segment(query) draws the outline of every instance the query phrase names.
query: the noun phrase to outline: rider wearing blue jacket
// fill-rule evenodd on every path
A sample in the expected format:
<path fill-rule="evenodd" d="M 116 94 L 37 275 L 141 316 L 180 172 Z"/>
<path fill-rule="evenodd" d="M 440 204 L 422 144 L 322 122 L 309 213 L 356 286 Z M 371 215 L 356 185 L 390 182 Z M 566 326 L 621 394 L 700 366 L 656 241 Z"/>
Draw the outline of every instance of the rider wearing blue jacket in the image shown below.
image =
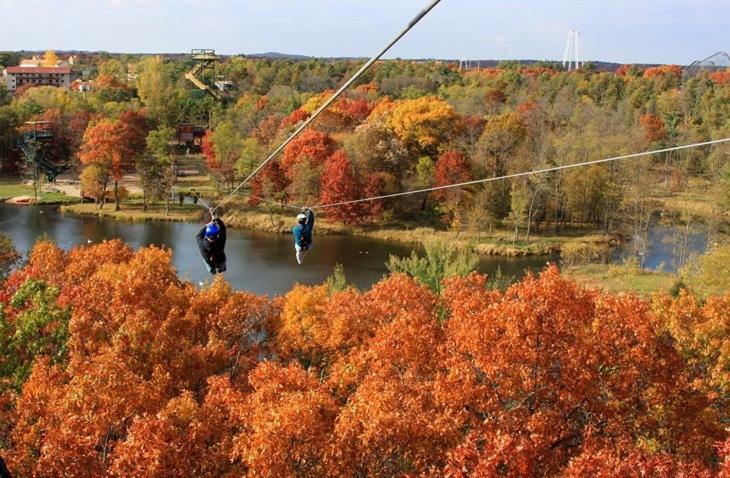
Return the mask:
<path fill-rule="evenodd" d="M 297 216 L 297 224 L 292 230 L 294 237 L 295 248 L 297 261 L 301 266 L 304 254 L 312 247 L 312 236 L 314 227 L 315 219 L 313 211 L 309 209 L 305 209 L 303 213 Z"/>
<path fill-rule="evenodd" d="M 196 236 L 198 247 L 207 267 L 208 271 L 213 274 L 222 273 L 226 271 L 226 256 L 224 251 L 226 242 L 226 227 L 222 220 L 211 214 L 212 220 L 204 227 L 199 232 Z"/>

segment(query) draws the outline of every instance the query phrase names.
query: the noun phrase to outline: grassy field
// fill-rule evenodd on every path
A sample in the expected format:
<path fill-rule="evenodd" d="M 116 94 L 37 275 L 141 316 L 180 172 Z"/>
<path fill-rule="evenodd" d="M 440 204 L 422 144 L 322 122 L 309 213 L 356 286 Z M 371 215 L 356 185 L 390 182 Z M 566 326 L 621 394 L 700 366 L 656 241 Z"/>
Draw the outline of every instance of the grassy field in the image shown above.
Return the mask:
<path fill-rule="evenodd" d="M 148 207 L 148 211 L 143 211 L 142 205 L 138 203 L 128 203 L 122 203 L 122 209 L 119 211 L 114 211 L 114 204 L 106 204 L 101 211 L 96 204 L 89 203 L 65 205 L 60 209 L 64 212 L 82 215 L 86 215 L 108 217 L 118 220 L 123 220 L 135 222 L 156 221 L 169 221 L 173 222 L 198 221 L 202 219 L 203 210 L 200 206 L 188 205 L 171 205 L 169 215 L 165 214 L 165 205 L 155 205 Z"/>
<path fill-rule="evenodd" d="M 34 197 L 34 189 L 31 185 L 22 184 L 16 181 L 0 181 L 0 203 L 14 197 L 23 196 Z M 41 192 L 39 195 L 39 204 L 59 204 L 76 203 L 81 200 L 78 198 L 55 192 Z"/>
<path fill-rule="evenodd" d="M 588 287 L 596 287 L 611 292 L 635 292 L 643 296 L 650 296 L 653 292 L 669 291 L 678 280 L 677 276 L 666 272 L 640 271 L 628 269 L 620 266 L 599 264 L 570 267 L 563 271 L 565 275 Z"/>

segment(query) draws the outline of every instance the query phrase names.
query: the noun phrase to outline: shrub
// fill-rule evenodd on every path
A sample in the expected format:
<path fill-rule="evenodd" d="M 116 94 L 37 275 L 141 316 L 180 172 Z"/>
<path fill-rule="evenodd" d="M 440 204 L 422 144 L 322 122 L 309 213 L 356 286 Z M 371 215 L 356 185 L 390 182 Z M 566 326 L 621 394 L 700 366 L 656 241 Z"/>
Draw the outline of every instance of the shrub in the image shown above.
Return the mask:
<path fill-rule="evenodd" d="M 598 242 L 587 242 L 578 240 L 574 240 L 566 243 L 561 249 L 561 260 L 567 266 L 583 265 L 593 263 L 606 263 L 610 260 L 611 248 L 609 244 Z"/>

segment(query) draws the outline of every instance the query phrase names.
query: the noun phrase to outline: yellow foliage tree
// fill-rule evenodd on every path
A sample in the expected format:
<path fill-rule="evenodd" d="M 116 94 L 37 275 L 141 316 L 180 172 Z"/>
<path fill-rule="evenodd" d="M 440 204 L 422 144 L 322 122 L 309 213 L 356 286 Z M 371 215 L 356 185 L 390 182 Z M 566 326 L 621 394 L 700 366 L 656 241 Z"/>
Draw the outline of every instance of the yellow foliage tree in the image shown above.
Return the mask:
<path fill-rule="evenodd" d="M 458 116 L 451 106 L 447 102 L 436 97 L 432 96 L 409 100 L 398 101 L 393 108 L 390 118 L 390 125 L 398 137 L 407 144 L 414 144 L 423 149 L 432 148 L 449 139 L 457 128 Z"/>
<path fill-rule="evenodd" d="M 41 65 L 45 67 L 55 67 L 59 61 L 59 60 L 54 50 L 47 50 L 44 55 Z"/>

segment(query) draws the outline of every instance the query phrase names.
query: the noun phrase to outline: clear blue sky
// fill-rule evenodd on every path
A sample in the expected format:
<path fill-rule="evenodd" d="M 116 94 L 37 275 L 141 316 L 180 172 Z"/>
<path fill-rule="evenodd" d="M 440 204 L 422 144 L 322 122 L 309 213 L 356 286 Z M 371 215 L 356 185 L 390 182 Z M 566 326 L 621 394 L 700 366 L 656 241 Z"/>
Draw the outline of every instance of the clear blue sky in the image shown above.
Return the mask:
<path fill-rule="evenodd" d="M 3 12 L 0 29 L 0 50 L 35 50 L 54 49 L 103 50 L 117 52 L 185 52 L 193 48 L 212 48 L 227 54 L 274 51 L 319 56 L 370 56 L 407 23 L 428 1 L 423 0 L 1 0 Z M 442 0 L 441 4 L 395 48 L 390 56 L 406 58 L 561 59 L 569 30 L 574 27 L 582 32 L 584 58 L 627 63 L 644 62 L 686 64 L 721 50 L 730 50 L 730 2 L 726 0 L 544 0 L 501 1 L 483 0 Z"/>

